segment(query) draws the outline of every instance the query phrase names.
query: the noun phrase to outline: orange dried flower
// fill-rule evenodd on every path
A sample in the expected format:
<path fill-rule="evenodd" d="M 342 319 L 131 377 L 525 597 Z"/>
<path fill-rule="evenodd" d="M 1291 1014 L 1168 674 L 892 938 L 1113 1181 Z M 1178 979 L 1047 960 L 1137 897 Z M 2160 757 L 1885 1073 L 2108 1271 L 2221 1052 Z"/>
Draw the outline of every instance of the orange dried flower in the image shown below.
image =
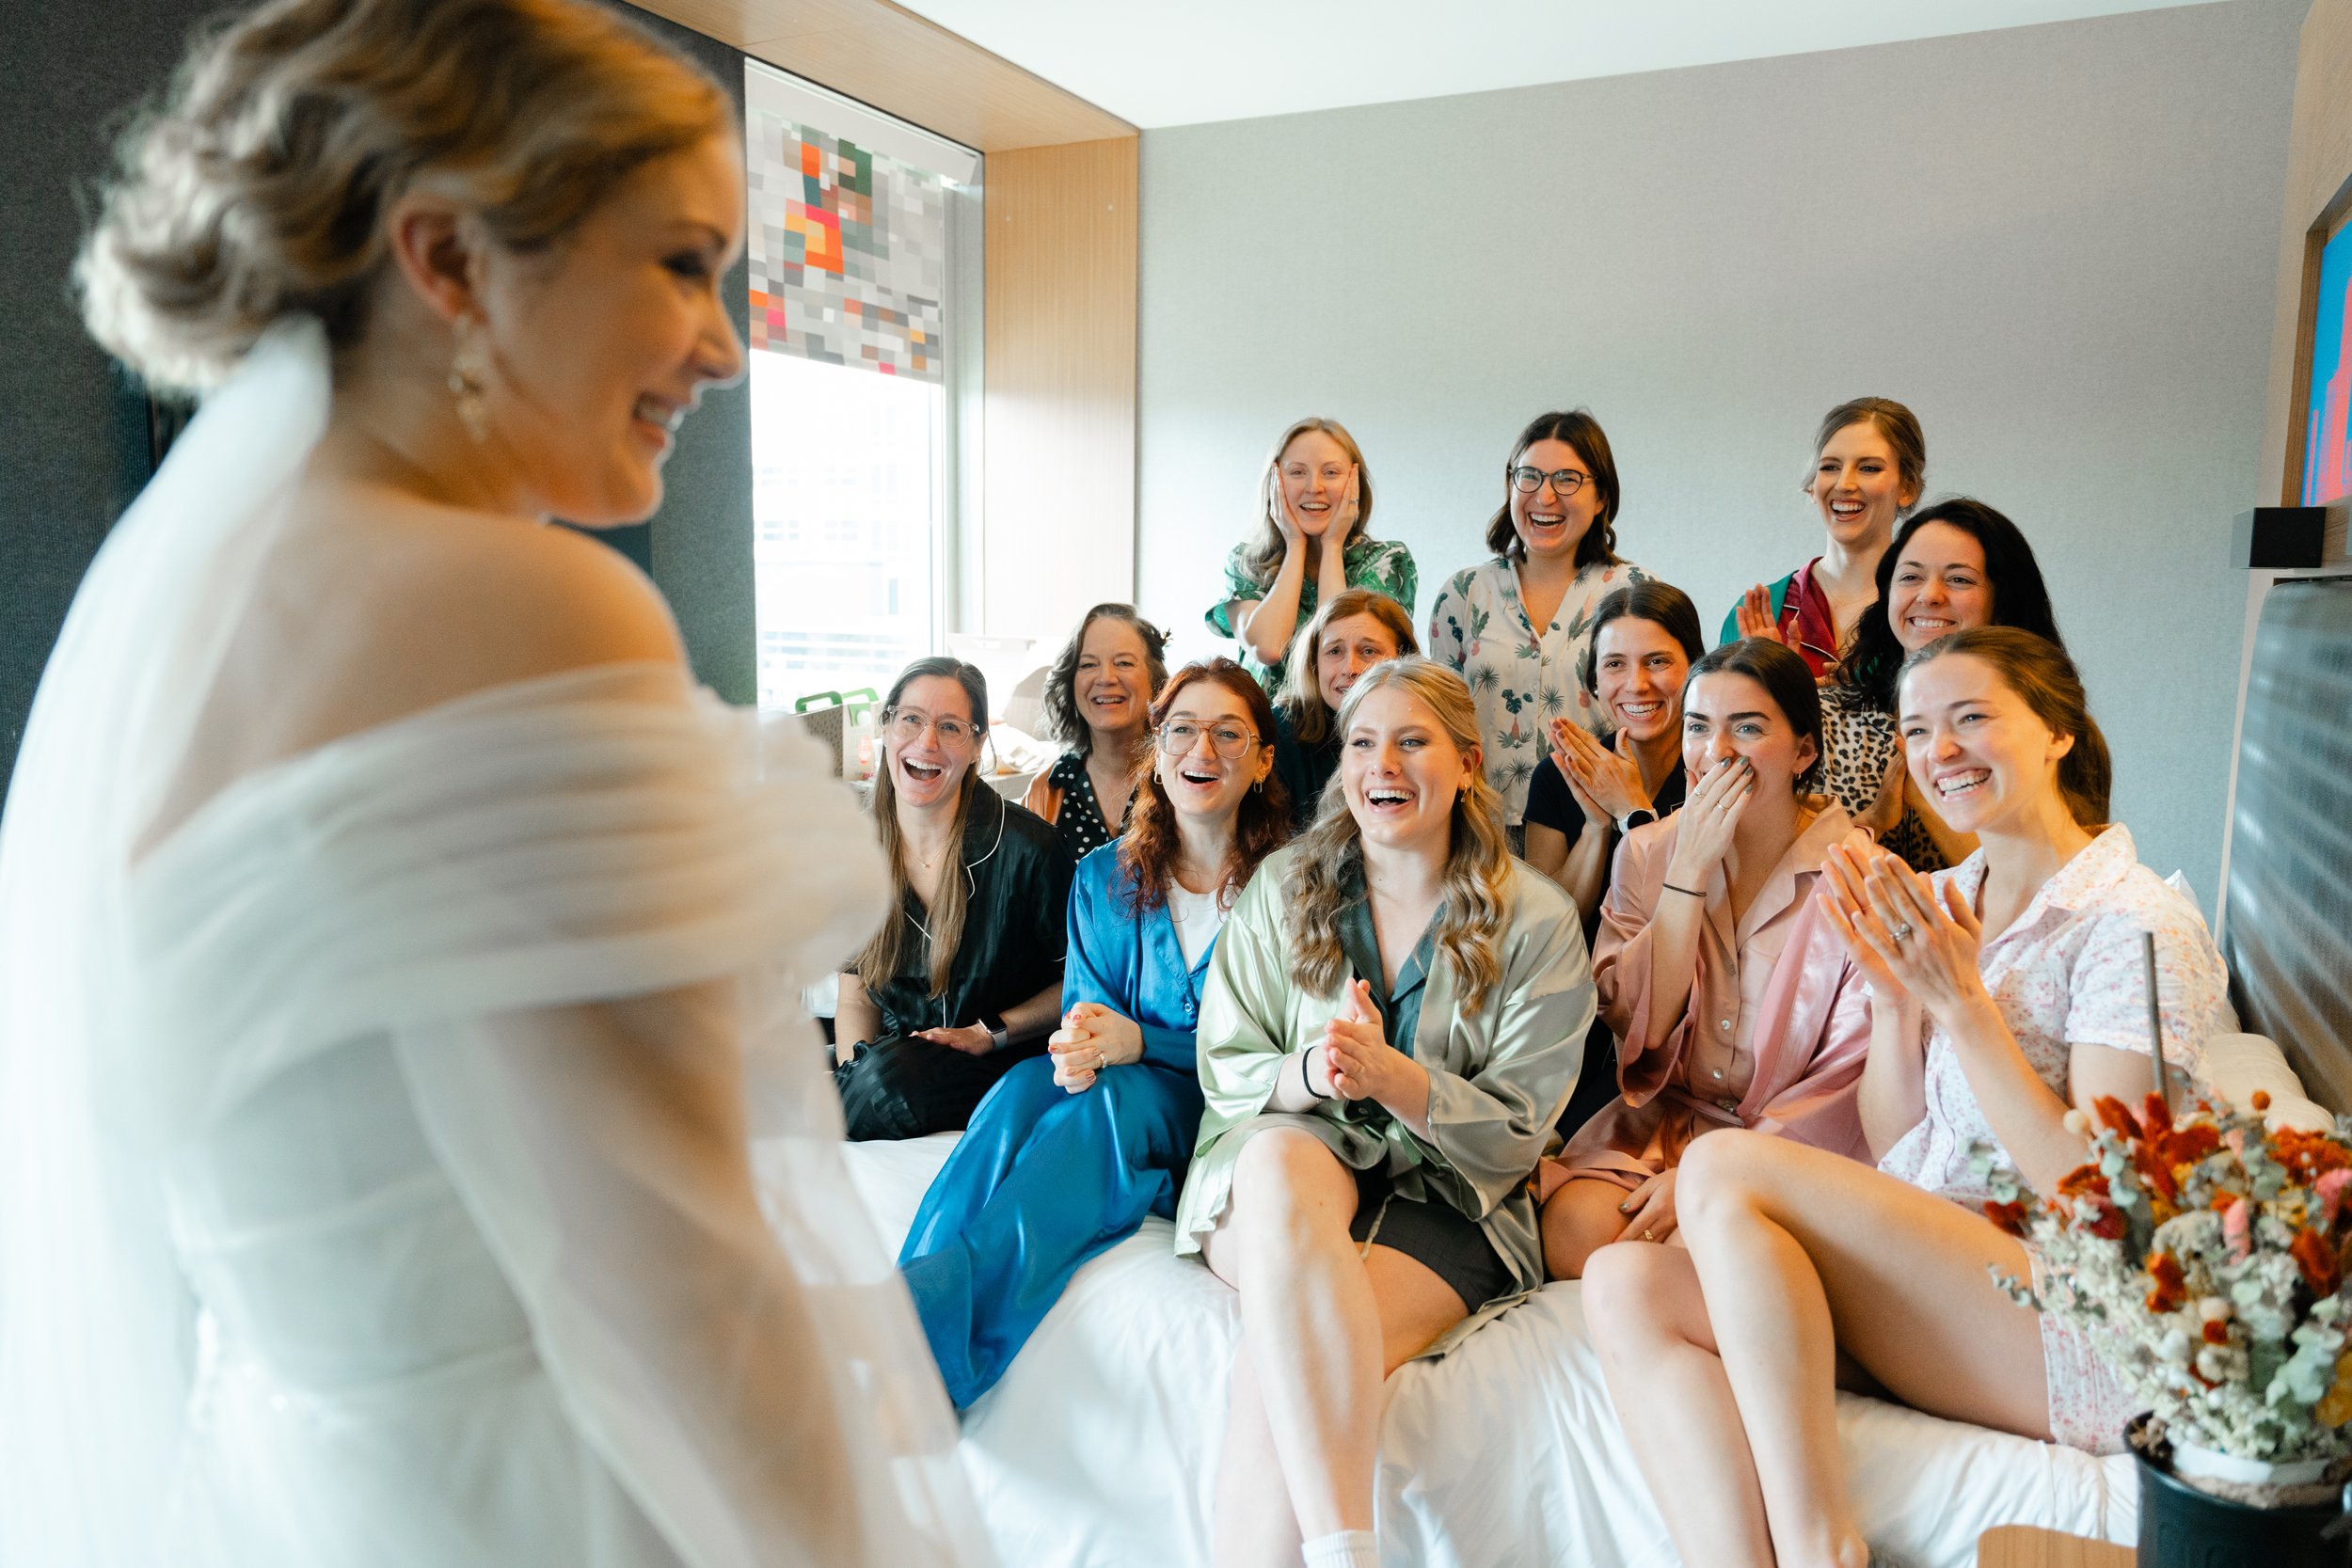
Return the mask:
<path fill-rule="evenodd" d="M 2201 1335 L 2206 1343 L 2217 1345 L 2227 1344 L 2229 1338 L 2229 1331 L 2226 1323 L 2218 1321 L 2207 1321 L 2202 1324 Z"/>
<path fill-rule="evenodd" d="M 2271 1136 L 2272 1153 L 2276 1159 L 2308 1184 L 2329 1170 L 2352 1167 L 2352 1155 L 2329 1136 L 2284 1127 L 2275 1132 Z"/>
<path fill-rule="evenodd" d="M 2170 1167 L 2193 1165 L 2219 1150 L 2221 1142 L 2218 1131 L 2208 1123 L 2198 1123 L 2184 1127 L 2169 1129 L 2154 1139 L 2162 1163 Z"/>
<path fill-rule="evenodd" d="M 2186 1293 L 2185 1276 L 2178 1261 L 2169 1252 L 2159 1251 L 2150 1255 L 2146 1266 L 2153 1287 L 2146 1298 L 2147 1308 L 2153 1313 L 2167 1313 L 2176 1310 L 2186 1303 Z"/>
<path fill-rule="evenodd" d="M 2149 1136 L 2169 1130 L 2173 1123 L 2169 1102 L 2161 1096 L 2152 1091 L 2143 1099 L 2142 1122 Z"/>
<path fill-rule="evenodd" d="M 2297 1231 L 2288 1250 L 2301 1271 L 2304 1279 L 2316 1295 L 2324 1298 L 2333 1293 L 2342 1278 L 2338 1259 L 2319 1232 L 2309 1227 Z"/>
<path fill-rule="evenodd" d="M 2112 1096 L 2100 1096 L 2094 1101 L 2094 1110 L 2099 1120 L 2114 1132 L 2127 1139 L 2137 1140 L 2141 1134 L 2141 1129 L 2127 1107 Z"/>
<path fill-rule="evenodd" d="M 2010 1235 L 2022 1238 L 2026 1235 L 2026 1204 L 2023 1201 L 2002 1202 L 1988 1200 L 1984 1205 L 1984 1211 L 1988 1218 L 1999 1228 Z"/>
<path fill-rule="evenodd" d="M 2250 1108 L 2257 1114 L 2265 1113 L 2273 1101 L 2267 1090 L 2256 1089 L 2250 1098 Z"/>
<path fill-rule="evenodd" d="M 2107 1193 L 2106 1179 L 2096 1164 L 2085 1164 L 2074 1168 L 2060 1179 L 2057 1188 L 2058 1195 L 2064 1197 L 2106 1196 Z"/>

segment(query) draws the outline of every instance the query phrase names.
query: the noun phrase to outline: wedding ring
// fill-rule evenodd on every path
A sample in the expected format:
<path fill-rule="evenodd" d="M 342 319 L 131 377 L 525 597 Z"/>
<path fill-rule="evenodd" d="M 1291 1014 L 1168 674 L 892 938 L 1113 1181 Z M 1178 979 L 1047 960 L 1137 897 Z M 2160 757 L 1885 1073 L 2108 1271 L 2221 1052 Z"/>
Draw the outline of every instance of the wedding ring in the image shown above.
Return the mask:
<path fill-rule="evenodd" d="M 1915 927 L 1907 921 L 1902 921 L 1892 927 L 1889 933 L 1892 940 L 1899 944 L 1905 942 L 1914 934 Z"/>
<path fill-rule="evenodd" d="M 1642 1232 L 1641 1239 L 1646 1242 L 1654 1241 L 1654 1230 L 1646 1228 Z"/>

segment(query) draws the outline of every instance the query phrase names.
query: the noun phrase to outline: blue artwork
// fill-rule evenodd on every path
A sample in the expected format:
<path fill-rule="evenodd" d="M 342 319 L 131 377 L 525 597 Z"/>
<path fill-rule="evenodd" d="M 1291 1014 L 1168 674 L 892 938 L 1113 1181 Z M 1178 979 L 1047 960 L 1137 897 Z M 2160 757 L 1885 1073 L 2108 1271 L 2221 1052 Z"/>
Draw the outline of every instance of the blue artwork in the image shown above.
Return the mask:
<path fill-rule="evenodd" d="M 2352 309 L 2347 309 L 2347 295 L 2352 293 L 2352 224 L 2345 224 L 2323 249 L 2313 325 L 2301 500 L 2304 505 L 2323 505 L 2352 495 L 2352 429 L 2347 428 L 2348 404 L 2352 404 Z"/>

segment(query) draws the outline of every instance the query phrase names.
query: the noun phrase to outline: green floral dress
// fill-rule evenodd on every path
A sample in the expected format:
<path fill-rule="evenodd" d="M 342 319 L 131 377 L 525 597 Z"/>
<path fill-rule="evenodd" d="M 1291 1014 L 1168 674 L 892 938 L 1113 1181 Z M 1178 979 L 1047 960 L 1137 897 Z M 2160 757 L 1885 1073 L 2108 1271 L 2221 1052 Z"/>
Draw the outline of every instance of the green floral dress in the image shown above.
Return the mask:
<path fill-rule="evenodd" d="M 1419 588 L 1417 568 L 1409 550 L 1400 542 L 1358 537 L 1348 541 L 1343 551 L 1345 580 L 1349 587 L 1374 590 L 1394 599 L 1411 618 Z M 1239 641 L 1229 611 L 1235 600 L 1263 600 L 1272 578 L 1260 582 L 1250 575 L 1245 560 L 1249 543 L 1235 546 L 1226 563 L 1226 592 L 1204 616 L 1207 625 L 1220 636 Z M 1270 697 L 1279 696 L 1285 686 L 1287 673 L 1283 664 L 1264 665 L 1244 642 L 1238 659 L 1260 682 Z M 1310 621 L 1317 607 L 1320 587 L 1311 574 L 1302 582 L 1298 614 L 1293 636 Z"/>
<path fill-rule="evenodd" d="M 1615 589 L 1653 578 L 1633 563 L 1619 561 L 1586 566 L 1565 593 L 1552 620 L 1539 637 L 1528 621 L 1513 561 L 1502 556 L 1457 573 L 1442 587 L 1434 604 L 1425 654 L 1463 674 L 1476 703 L 1487 779 L 1503 800 L 1507 823 L 1522 824 L 1532 779 L 1548 755 L 1549 720 L 1570 717 L 1597 734 L 1605 730 L 1602 713 L 1581 685 L 1577 667 L 1591 640 L 1593 616 L 1601 599 Z"/>

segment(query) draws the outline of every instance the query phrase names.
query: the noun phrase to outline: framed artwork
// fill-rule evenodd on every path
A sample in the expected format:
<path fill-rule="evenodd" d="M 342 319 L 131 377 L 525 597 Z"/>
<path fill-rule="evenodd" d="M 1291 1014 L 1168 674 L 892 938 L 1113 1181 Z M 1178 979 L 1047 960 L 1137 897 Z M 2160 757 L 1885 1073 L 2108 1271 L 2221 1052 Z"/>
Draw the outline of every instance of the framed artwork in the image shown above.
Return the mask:
<path fill-rule="evenodd" d="M 2310 356 L 2307 385 L 2301 412 L 2304 430 L 2299 503 L 2306 506 L 2324 506 L 2352 496 L 2352 222 L 2342 222 L 2320 248 L 2315 287 L 2307 306 Z"/>

